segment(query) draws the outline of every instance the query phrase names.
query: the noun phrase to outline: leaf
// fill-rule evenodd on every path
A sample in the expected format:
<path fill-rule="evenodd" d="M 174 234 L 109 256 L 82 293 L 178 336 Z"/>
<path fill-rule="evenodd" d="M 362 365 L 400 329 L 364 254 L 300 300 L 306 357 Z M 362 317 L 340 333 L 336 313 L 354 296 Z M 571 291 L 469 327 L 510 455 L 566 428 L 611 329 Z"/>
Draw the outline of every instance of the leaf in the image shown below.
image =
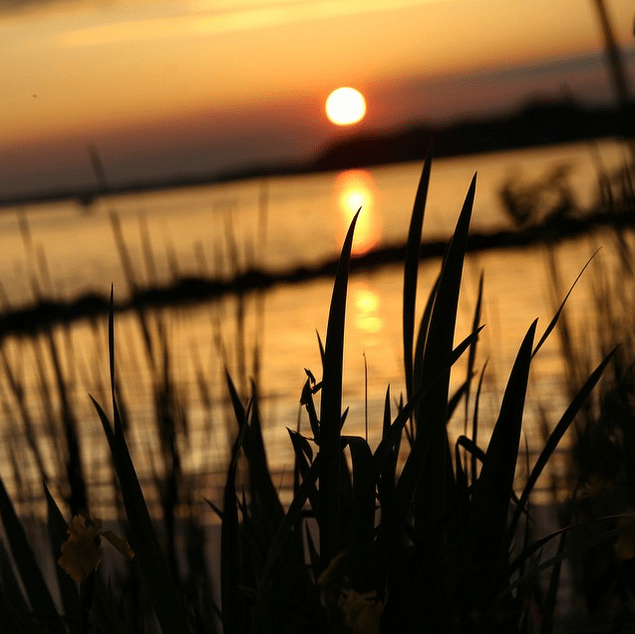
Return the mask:
<path fill-rule="evenodd" d="M 478 340 L 475 340 L 474 344 L 470 347 L 466 372 L 465 410 L 465 431 L 467 431 L 467 427 L 469 416 L 468 412 L 470 396 L 470 389 L 471 383 L 474 373 L 474 369 L 477 345 Z M 483 292 L 484 275 L 482 271 L 479 280 L 479 285 L 476 305 L 471 330 L 474 331 L 478 328 L 480 322 Z"/>
<path fill-rule="evenodd" d="M 315 442 L 319 445 L 320 441 L 320 435 L 319 422 L 313 398 L 313 390 L 311 387 L 311 380 L 307 379 L 303 388 L 300 404 L 305 406 L 308 415 L 311 428 Z"/>
<path fill-rule="evenodd" d="M 80 599 L 76 584 L 60 567 L 56 566 L 56 575 L 66 618 L 72 633 L 79 632 L 79 621 L 81 610 Z M 49 490 L 45 480 L 43 486 L 47 503 L 48 527 L 53 549 L 53 561 L 57 561 L 60 554 L 60 547 L 67 537 L 67 523 Z"/>
<path fill-rule="evenodd" d="M 33 551 L 28 541 L 23 527 L 18 518 L 7 492 L 3 481 L 0 476 L 0 514 L 10 549 L 29 602 L 34 614 L 49 626 L 51 632 L 64 634 L 65 630 L 64 626 L 37 562 Z"/>
<path fill-rule="evenodd" d="M 446 426 L 448 418 L 448 398 L 450 379 L 450 367 L 435 383 L 435 387 L 420 402 L 415 415 L 417 426 L 413 453 L 426 460 L 416 470 L 421 472 L 426 486 L 418 489 L 415 514 L 421 542 L 428 542 L 434 525 L 444 514 L 456 496 L 453 468 Z M 427 381 L 430 373 L 440 367 L 452 351 L 464 261 L 476 187 L 476 174 L 472 180 L 444 259 L 429 326 L 421 369 L 423 384 Z"/>
<path fill-rule="evenodd" d="M 372 453 L 366 440 L 360 437 L 344 436 L 343 439 L 350 449 L 352 464 L 353 487 L 348 546 L 350 550 L 368 548 L 372 545 L 374 533 L 375 509 L 375 503 L 376 495 L 374 471 L 372 461 Z"/>
<path fill-rule="evenodd" d="M 239 427 L 239 430 L 242 430 L 244 425 L 247 423 L 247 412 L 242 403 L 232 379 L 226 368 L 225 373 L 226 381 L 235 417 Z"/>
<path fill-rule="evenodd" d="M 396 446 L 400 439 L 404 427 L 421 399 L 429 394 L 435 384 L 460 357 L 478 334 L 482 328 L 468 336 L 456 347 L 442 365 L 429 375 L 428 380 L 413 397 L 409 402 L 404 405 L 390 427 L 385 430 L 382 440 L 375 450 L 373 458 L 376 470 L 381 470 L 392 449 Z"/>
<path fill-rule="evenodd" d="M 320 555 L 324 569 L 337 553 L 340 543 L 339 509 L 340 459 L 341 449 L 340 445 L 344 342 L 344 332 L 348 279 L 352 244 L 356 222 L 360 211 L 353 218 L 343 245 L 334 284 L 329 313 L 324 355 L 321 408 L 320 443 L 321 466 L 319 477 L 320 514 L 318 518 L 320 533 Z"/>
<path fill-rule="evenodd" d="M 121 427 L 116 435 L 106 414 L 98 403 L 90 396 L 101 421 L 110 447 L 116 472 L 119 480 L 125 509 L 129 524 L 135 552 L 159 622 L 164 632 L 189 631 L 181 597 L 170 573 L 159 545 L 158 538 L 152 524 L 141 488 Z"/>
<path fill-rule="evenodd" d="M 493 605 L 518 587 L 536 578 L 545 570 L 559 563 L 577 553 L 584 552 L 596 545 L 608 542 L 622 533 L 626 526 L 620 526 L 592 536 L 572 547 L 564 549 L 549 559 L 535 566 L 528 572 L 516 578 L 504 589 L 500 593 L 492 603 Z M 566 527 L 559 529 L 535 542 L 527 549 L 522 552 L 509 566 L 509 570 L 512 574 L 517 571 L 530 555 L 539 551 L 549 542 L 566 532 L 582 527 L 609 522 L 623 517 L 633 519 L 627 515 L 617 515 L 615 516 L 608 516 L 588 521 L 581 524 Z"/>
<path fill-rule="evenodd" d="M 292 443 L 296 459 L 296 467 L 299 471 L 303 480 L 307 479 L 310 470 L 313 453 L 310 444 L 307 439 L 298 433 L 291 430 L 288 430 Z M 320 502 L 317 487 L 311 487 L 308 492 L 308 496 L 311 506 L 319 517 L 319 506 Z"/>
<path fill-rule="evenodd" d="M 378 493 L 380 504 L 382 511 L 382 522 L 386 513 L 389 513 L 389 509 L 396 482 L 396 474 L 401 434 L 400 434 L 395 446 L 391 447 L 381 469 L 378 485 Z M 391 425 L 390 388 L 387 387 L 384 405 L 384 411 L 382 437 L 382 442 L 387 438 Z"/>
<path fill-rule="evenodd" d="M 476 447 L 477 444 L 478 434 L 478 419 L 480 400 L 485 373 L 487 367 L 488 361 L 486 361 L 483 366 L 480 375 L 475 398 L 472 426 L 472 440 Z M 477 479 L 476 457 L 473 453 L 471 464 L 471 481 L 474 485 Z"/>
<path fill-rule="evenodd" d="M 272 543 L 260 580 L 260 587 L 262 587 L 267 579 L 285 541 L 291 533 L 292 528 L 299 519 L 311 491 L 315 486 L 319 474 L 320 462 L 320 454 L 318 453 L 307 474 L 294 496 L 283 521 Z"/>
<path fill-rule="evenodd" d="M 528 501 L 531 492 L 548 461 L 562 438 L 574 420 L 577 414 L 602 375 L 607 365 L 614 355 L 618 348 L 615 348 L 607 355 L 590 376 L 572 401 L 551 433 L 528 478 L 520 498 L 510 525 L 508 541 L 510 541 L 523 511 Z"/>
<path fill-rule="evenodd" d="M 404 259 L 403 315 L 403 342 L 406 388 L 407 399 L 412 396 L 415 389 L 413 371 L 413 349 L 417 283 L 420 254 L 422 229 L 431 170 L 431 147 L 429 147 L 426 156 L 415 199 L 409 230 Z"/>
<path fill-rule="evenodd" d="M 477 485 L 472 498 L 472 510 L 470 520 L 470 532 L 473 538 L 473 559 L 476 570 L 481 566 L 484 570 L 496 564 L 507 550 L 507 544 L 504 539 L 510 501 L 512 497 L 514 477 L 517 460 L 524 407 L 533 343 L 537 322 L 534 321 L 524 338 L 512 368 L 502 401 L 498 418 L 492 433 Z"/>
<path fill-rule="evenodd" d="M 238 459 L 247 431 L 247 424 L 242 424 L 239 434 L 234 443 L 224 489 L 223 518 L 221 528 L 221 550 L 220 557 L 221 579 L 221 603 L 223 630 L 226 634 L 237 634 L 242 631 L 241 624 L 244 620 L 244 606 L 239 594 L 241 582 L 241 563 L 240 530 L 238 515 L 238 508 L 235 481 Z"/>
<path fill-rule="evenodd" d="M 374 456 L 375 469 L 379 472 L 390 454 L 390 450 L 399 441 L 403 428 L 424 396 L 428 396 L 435 385 L 436 381 L 441 379 L 469 346 L 482 328 L 471 334 L 458 345 L 446 361 L 434 372 L 429 375 L 427 381 L 406 405 L 402 409 L 375 451 Z M 387 520 L 390 524 L 392 530 L 397 530 L 404 525 L 407 516 L 422 472 L 423 465 L 430 448 L 430 443 L 416 441 L 405 463 L 394 492 L 390 516 Z"/>
<path fill-rule="evenodd" d="M 10 634 L 17 632 L 28 634 L 41 634 L 34 618 L 31 618 L 31 611 L 23 594 L 20 583 L 11 564 L 10 557 L 5 547 L 4 541 L 0 541 L 0 578 L 3 582 L 0 586 L 0 613 L 3 617 L 0 621 L 0 632 Z"/>
<path fill-rule="evenodd" d="M 414 364 L 414 384 L 416 390 L 423 384 L 423 362 L 430 321 L 439 286 L 440 278 L 439 273 L 428 298 L 419 327 L 415 351 Z"/>
<path fill-rule="evenodd" d="M 444 260 L 437 293 L 432 311 L 423 362 L 423 373 L 425 378 L 426 372 L 439 366 L 452 350 L 462 275 L 463 264 L 475 194 L 476 182 L 476 176 L 473 177 Z M 443 408 L 447 402 L 447 395 L 449 380 L 438 387 L 441 395 L 445 394 Z"/>
<path fill-rule="evenodd" d="M 164 633 L 189 631 L 189 624 L 181 598 L 164 558 L 147 507 L 131 456 L 124 436 L 123 427 L 115 397 L 114 318 L 113 298 L 111 289 L 111 309 L 109 319 L 109 341 L 112 401 L 113 405 L 114 429 L 103 409 L 92 396 L 90 397 L 96 410 L 108 441 L 114 465 L 120 484 L 124 505 L 130 528 L 134 549 L 157 617 Z"/>
<path fill-rule="evenodd" d="M 588 266 L 600 249 L 598 248 L 591 256 L 575 279 L 546 329 L 534 350 L 532 356 L 535 356 L 555 327 L 568 299 L 579 280 Z"/>

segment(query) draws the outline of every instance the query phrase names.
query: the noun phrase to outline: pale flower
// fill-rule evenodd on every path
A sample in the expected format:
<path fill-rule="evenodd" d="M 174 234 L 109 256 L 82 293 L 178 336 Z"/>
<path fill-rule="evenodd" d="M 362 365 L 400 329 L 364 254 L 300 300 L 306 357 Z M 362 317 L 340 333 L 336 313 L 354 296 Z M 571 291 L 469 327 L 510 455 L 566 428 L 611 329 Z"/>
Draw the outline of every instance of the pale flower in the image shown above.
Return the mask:
<path fill-rule="evenodd" d="M 68 538 L 61 548 L 62 555 L 57 563 L 77 582 L 81 582 L 87 579 L 90 574 L 95 571 L 102 560 L 100 545 L 102 536 L 106 538 L 116 549 L 130 560 L 134 557 L 134 553 L 126 540 L 118 537 L 110 531 L 101 531 L 102 522 L 100 519 L 88 520 L 81 515 L 77 515 L 72 518 L 67 530 Z"/>

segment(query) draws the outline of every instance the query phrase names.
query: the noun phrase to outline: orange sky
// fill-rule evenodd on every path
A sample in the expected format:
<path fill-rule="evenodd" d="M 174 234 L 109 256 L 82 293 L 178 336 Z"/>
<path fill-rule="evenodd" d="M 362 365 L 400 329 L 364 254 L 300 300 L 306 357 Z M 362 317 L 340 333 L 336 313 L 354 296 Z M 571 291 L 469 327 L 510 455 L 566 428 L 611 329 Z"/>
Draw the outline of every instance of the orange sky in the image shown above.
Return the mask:
<path fill-rule="evenodd" d="M 520 80 L 511 69 L 602 50 L 602 40 L 592 0 L 259 0 L 108 0 L 34 0 L 18 4 L 0 0 L 0 31 L 2 35 L 1 128 L 0 155 L 6 177 L 0 192 L 34 186 L 40 164 L 40 184 L 47 186 L 84 179 L 89 164 L 83 148 L 92 141 L 102 148 L 116 178 L 131 168 L 132 155 L 137 166 L 153 157 L 158 174 L 195 169 L 198 154 L 202 169 L 228 167 L 269 154 L 274 157 L 290 154 L 304 155 L 336 133 L 324 117 L 323 103 L 330 90 L 341 85 L 354 85 L 367 95 L 368 115 L 361 127 L 373 128 L 398 125 L 420 118 L 441 119 L 510 103 L 541 86 L 538 77 Z M 633 48 L 633 0 L 606 0 L 620 44 Z M 17 163 L 28 161 L 34 174 L 32 180 L 10 176 Z M 549 90 L 563 81 L 557 70 L 544 78 Z M 488 82 L 483 80 L 486 69 L 497 69 Z M 77 160 L 84 163 L 79 175 L 73 172 Z M 62 141 L 69 155 L 59 156 Z M 162 165 L 155 162 L 162 151 Z"/>

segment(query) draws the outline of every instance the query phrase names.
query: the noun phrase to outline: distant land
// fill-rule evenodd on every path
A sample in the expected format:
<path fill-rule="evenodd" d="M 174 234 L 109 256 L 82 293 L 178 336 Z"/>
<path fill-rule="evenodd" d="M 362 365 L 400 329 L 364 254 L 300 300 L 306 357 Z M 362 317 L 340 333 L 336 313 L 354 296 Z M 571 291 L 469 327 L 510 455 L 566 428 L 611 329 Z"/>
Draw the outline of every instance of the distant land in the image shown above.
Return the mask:
<path fill-rule="evenodd" d="M 535 100 L 509 114 L 489 117 L 470 118 L 441 126 L 415 125 L 395 131 L 382 131 L 353 135 L 344 138 L 318 151 L 316 156 L 310 157 L 304 162 L 292 161 L 273 164 L 258 164 L 224 172 L 178 175 L 172 178 L 108 184 L 96 182 L 94 186 L 83 188 L 61 189 L 12 195 L 0 199 L 0 207 L 58 200 L 76 200 L 88 206 L 96 198 L 107 195 L 226 182 L 238 180 L 339 170 L 410 161 L 423 160 L 429 143 L 433 143 L 434 157 L 443 157 L 572 142 L 589 139 L 622 136 L 635 137 L 635 102 L 627 112 L 609 108 L 586 108 L 576 104 L 557 101 Z"/>

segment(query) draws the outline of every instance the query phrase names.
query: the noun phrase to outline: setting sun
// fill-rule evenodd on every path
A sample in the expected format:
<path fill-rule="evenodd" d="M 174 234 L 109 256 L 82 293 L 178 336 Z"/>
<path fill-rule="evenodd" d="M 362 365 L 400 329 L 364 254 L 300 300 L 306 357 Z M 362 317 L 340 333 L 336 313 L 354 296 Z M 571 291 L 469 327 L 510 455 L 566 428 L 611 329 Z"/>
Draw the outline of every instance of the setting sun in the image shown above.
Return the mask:
<path fill-rule="evenodd" d="M 328 117 L 331 122 L 337 125 L 348 125 L 356 123 L 362 119 L 366 112 L 366 105 L 365 100 L 362 94 L 354 88 L 346 87 L 341 87 L 332 92 L 327 99 L 326 104 L 326 112 Z"/>

